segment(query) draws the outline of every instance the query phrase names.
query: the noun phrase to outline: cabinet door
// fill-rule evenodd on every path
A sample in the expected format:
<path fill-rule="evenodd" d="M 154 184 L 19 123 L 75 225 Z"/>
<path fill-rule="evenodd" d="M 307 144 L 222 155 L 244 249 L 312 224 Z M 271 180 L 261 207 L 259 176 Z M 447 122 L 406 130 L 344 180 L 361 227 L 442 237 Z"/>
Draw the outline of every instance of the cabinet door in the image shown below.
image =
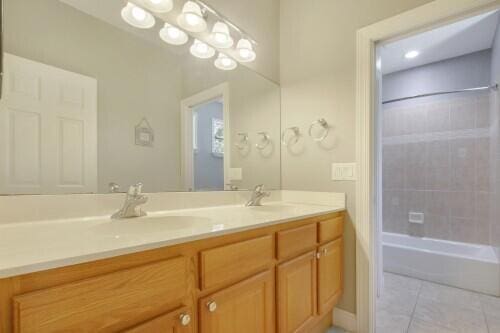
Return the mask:
<path fill-rule="evenodd" d="M 258 275 L 225 289 L 204 298 L 200 300 L 200 327 L 201 333 L 253 333 L 257 332 L 262 333 L 270 333 L 274 332 L 274 275 L 272 271 L 267 271 Z"/>
<path fill-rule="evenodd" d="M 312 251 L 282 264 L 277 267 L 278 275 L 278 329 L 280 333 L 296 332 L 305 329 L 314 318 L 316 313 L 317 300 L 316 277 L 316 252 Z"/>
<path fill-rule="evenodd" d="M 193 331 L 192 312 L 186 307 L 155 318 L 132 328 L 127 330 L 123 331 L 123 333 L 150 333 L 154 332 L 171 333 L 192 333 Z"/>
<path fill-rule="evenodd" d="M 343 247 L 342 238 L 341 238 L 320 247 L 318 252 L 320 257 L 318 265 L 318 301 L 320 314 L 330 311 L 335 305 L 342 291 L 342 286 L 343 278 L 342 274 L 343 262 Z"/>

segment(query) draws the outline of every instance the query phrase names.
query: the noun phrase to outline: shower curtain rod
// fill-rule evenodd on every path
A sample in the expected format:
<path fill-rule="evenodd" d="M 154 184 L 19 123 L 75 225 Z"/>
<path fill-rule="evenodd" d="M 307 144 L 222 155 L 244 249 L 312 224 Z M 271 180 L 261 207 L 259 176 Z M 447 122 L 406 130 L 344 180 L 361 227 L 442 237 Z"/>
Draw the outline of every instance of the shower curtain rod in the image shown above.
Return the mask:
<path fill-rule="evenodd" d="M 462 89 L 460 90 L 446 91 L 431 93 L 417 95 L 406 97 L 383 101 L 382 104 L 387 104 L 402 101 L 418 98 L 433 96 L 440 95 L 452 94 L 456 93 L 467 92 L 480 91 L 493 89 L 491 90 L 497 90 L 498 88 L 498 84 L 493 84 L 495 85 L 481 87 Z"/>

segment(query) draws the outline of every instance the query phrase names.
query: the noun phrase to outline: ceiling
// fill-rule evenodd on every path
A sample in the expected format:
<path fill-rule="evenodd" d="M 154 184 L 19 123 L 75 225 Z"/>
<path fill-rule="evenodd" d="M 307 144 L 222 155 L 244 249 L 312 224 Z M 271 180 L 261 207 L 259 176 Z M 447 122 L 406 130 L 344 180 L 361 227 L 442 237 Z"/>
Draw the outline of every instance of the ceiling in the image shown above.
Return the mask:
<path fill-rule="evenodd" d="M 494 11 L 467 19 L 397 41 L 381 45 L 380 49 L 382 72 L 386 74 L 419 66 L 491 48 L 499 19 L 499 11 Z M 416 58 L 410 59 L 405 59 L 405 53 L 416 49 L 420 54 Z"/>

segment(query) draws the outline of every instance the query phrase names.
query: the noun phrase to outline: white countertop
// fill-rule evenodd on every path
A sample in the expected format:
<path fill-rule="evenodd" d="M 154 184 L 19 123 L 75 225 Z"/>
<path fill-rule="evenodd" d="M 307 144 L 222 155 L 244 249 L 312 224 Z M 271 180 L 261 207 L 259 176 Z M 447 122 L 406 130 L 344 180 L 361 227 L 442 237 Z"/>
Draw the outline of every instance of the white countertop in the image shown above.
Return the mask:
<path fill-rule="evenodd" d="M 259 207 L 225 206 L 193 209 L 173 210 L 150 213 L 147 217 L 122 220 L 112 220 L 107 216 L 48 221 L 29 222 L 0 225 L 0 278 L 4 278 L 39 271 L 102 259 L 227 234 L 339 211 L 346 209 L 339 206 L 275 202 Z"/>

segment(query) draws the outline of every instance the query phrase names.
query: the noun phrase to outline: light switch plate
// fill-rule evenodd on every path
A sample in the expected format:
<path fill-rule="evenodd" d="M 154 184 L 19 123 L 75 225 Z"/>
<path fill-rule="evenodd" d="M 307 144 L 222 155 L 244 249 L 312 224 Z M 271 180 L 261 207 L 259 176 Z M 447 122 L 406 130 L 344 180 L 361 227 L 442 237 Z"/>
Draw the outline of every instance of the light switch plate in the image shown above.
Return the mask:
<path fill-rule="evenodd" d="M 332 180 L 337 181 L 355 181 L 356 179 L 356 163 L 333 163 L 332 165 L 331 174 Z"/>

